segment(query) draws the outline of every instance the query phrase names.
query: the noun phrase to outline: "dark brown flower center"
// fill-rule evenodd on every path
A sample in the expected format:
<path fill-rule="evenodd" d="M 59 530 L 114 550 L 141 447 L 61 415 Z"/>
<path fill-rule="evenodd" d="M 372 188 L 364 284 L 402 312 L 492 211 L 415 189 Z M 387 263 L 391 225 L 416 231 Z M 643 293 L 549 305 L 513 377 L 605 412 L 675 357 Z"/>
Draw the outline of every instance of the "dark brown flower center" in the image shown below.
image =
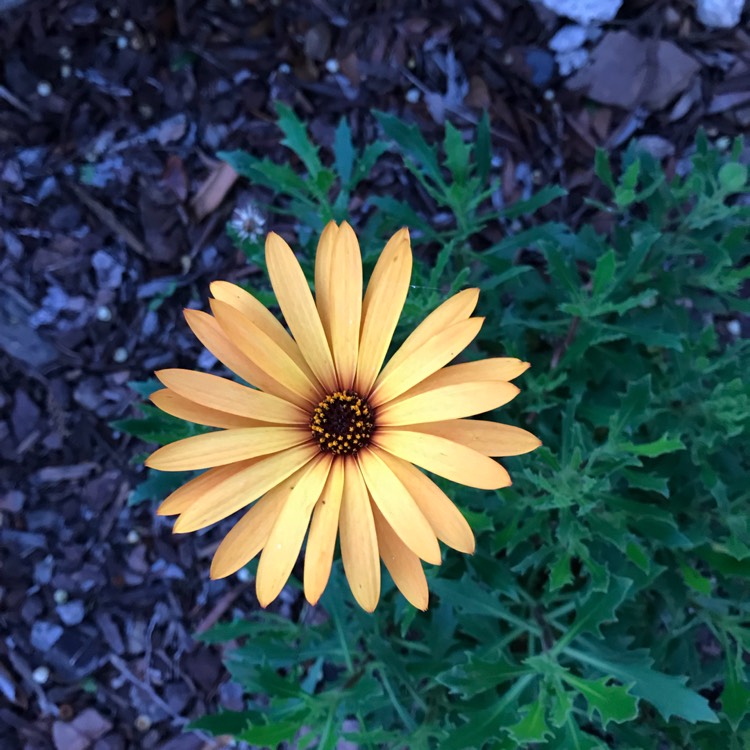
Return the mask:
<path fill-rule="evenodd" d="M 375 426 L 373 411 L 365 399 L 355 392 L 348 390 L 343 390 L 327 395 L 314 410 L 310 424 L 313 436 L 318 442 L 322 451 L 340 455 L 352 455 L 368 445 Z"/>

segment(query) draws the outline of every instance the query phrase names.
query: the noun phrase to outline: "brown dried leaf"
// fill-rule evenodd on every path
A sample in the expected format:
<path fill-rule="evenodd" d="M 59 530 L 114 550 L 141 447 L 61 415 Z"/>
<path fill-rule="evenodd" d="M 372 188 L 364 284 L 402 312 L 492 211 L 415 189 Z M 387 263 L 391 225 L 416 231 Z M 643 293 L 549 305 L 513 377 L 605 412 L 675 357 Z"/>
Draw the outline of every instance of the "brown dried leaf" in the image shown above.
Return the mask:
<path fill-rule="evenodd" d="M 238 178 L 238 175 L 231 166 L 223 162 L 219 162 L 214 167 L 211 172 L 198 189 L 191 201 L 191 208 L 199 221 L 217 209 Z"/>

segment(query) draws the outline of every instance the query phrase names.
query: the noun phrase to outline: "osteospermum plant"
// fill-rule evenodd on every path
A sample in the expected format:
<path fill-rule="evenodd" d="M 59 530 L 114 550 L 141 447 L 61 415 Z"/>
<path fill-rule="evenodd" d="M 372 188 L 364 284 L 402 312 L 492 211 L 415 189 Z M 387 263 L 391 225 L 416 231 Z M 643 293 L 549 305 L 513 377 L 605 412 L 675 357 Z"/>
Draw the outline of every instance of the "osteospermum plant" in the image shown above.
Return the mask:
<path fill-rule="evenodd" d="M 515 358 L 493 358 L 447 366 L 476 338 L 484 319 L 472 316 L 478 300 L 478 289 L 464 289 L 431 312 L 386 362 L 387 353 L 409 289 L 413 261 L 408 230 L 399 230 L 387 243 L 376 264 L 363 298 L 362 258 L 356 236 L 350 225 L 329 223 L 320 237 L 315 262 L 315 297 L 290 246 L 274 232 L 266 238 L 266 259 L 271 283 L 289 331 L 252 295 L 230 282 L 212 283 L 211 314 L 189 309 L 184 312 L 190 328 L 212 354 L 249 385 L 210 374 L 180 369 L 161 370 L 156 375 L 165 387 L 150 396 L 155 405 L 173 416 L 218 429 L 163 446 L 146 459 L 147 466 L 164 471 L 207 470 L 172 493 L 157 510 L 161 515 L 178 515 L 173 531 L 183 533 L 204 528 L 248 507 L 220 544 L 211 564 L 211 577 L 220 578 L 236 572 L 260 553 L 255 590 L 263 607 L 279 596 L 307 538 L 304 566 L 304 593 L 311 605 L 319 601 L 329 578 L 338 536 L 346 576 L 356 601 L 367 611 L 374 611 L 380 595 L 380 559 L 407 600 L 421 610 L 428 606 L 428 587 L 421 561 L 436 565 L 442 561 L 439 541 L 465 554 L 475 551 L 472 530 L 454 503 L 421 469 L 466 486 L 492 491 L 512 484 L 506 469 L 493 458 L 527 453 L 541 444 L 534 435 L 517 427 L 469 417 L 501 407 L 520 392 L 511 382 L 530 365 Z"/>

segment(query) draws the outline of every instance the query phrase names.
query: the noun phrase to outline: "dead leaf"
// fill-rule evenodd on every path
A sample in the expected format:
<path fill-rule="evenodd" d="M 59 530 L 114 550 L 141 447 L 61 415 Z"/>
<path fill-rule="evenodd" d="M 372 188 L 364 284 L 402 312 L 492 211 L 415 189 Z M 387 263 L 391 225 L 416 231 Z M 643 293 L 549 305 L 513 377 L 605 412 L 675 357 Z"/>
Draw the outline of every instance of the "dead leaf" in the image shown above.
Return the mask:
<path fill-rule="evenodd" d="M 593 52 L 590 64 L 568 80 L 567 85 L 571 90 L 583 90 L 588 97 L 598 102 L 630 110 L 642 105 L 651 110 L 661 110 L 690 86 L 700 67 L 698 61 L 685 53 L 671 41 L 641 39 L 626 31 L 608 32 Z"/>
<path fill-rule="evenodd" d="M 211 172 L 198 189 L 191 201 L 191 208 L 199 221 L 217 209 L 239 176 L 231 166 L 224 162 L 217 162 Z"/>

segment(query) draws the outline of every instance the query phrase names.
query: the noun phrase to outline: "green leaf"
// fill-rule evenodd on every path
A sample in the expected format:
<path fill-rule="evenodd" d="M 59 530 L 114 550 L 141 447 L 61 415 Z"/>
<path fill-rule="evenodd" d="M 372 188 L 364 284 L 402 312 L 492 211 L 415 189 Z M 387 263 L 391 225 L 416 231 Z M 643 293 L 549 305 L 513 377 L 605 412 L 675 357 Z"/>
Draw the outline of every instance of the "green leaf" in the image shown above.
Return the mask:
<path fill-rule="evenodd" d="M 164 387 L 155 377 L 144 381 L 128 381 L 128 386 L 135 392 L 144 399 L 147 399 L 151 394 Z"/>
<path fill-rule="evenodd" d="M 256 711 L 233 711 L 223 710 L 216 714 L 201 717 L 190 722 L 187 728 L 190 730 L 201 730 L 209 732 L 215 736 L 229 734 L 236 736 L 243 732 L 249 723 L 260 719 L 260 714 Z"/>
<path fill-rule="evenodd" d="M 552 733 L 545 716 L 545 706 L 541 697 L 535 703 L 531 704 L 523 717 L 517 724 L 508 727 L 508 731 L 515 740 L 520 743 L 544 743 Z"/>
<path fill-rule="evenodd" d="M 452 691 L 460 694 L 463 699 L 471 698 L 480 693 L 492 689 L 503 683 L 530 673 L 534 670 L 511 661 L 500 651 L 495 646 L 468 652 L 468 659 L 466 663 L 457 665 L 448 670 L 437 675 L 435 679 Z"/>
<path fill-rule="evenodd" d="M 595 154 L 595 173 L 601 182 L 613 192 L 615 191 L 615 184 L 611 168 L 609 156 L 608 152 L 598 147 Z"/>
<path fill-rule="evenodd" d="M 288 147 L 301 159 L 311 176 L 315 179 L 323 169 L 318 153 L 318 148 L 310 139 L 305 126 L 291 108 L 280 102 L 276 102 L 276 109 L 279 116 L 278 125 L 286 137 L 281 142 Z"/>
<path fill-rule="evenodd" d="M 617 265 L 615 251 L 612 248 L 598 259 L 593 273 L 592 282 L 592 296 L 598 296 L 603 295 L 613 282 Z"/>
<path fill-rule="evenodd" d="M 444 185 L 435 149 L 427 143 L 416 125 L 409 125 L 394 115 L 379 111 L 374 111 L 375 116 L 387 136 L 393 140 L 412 158 L 422 167 L 427 175 L 438 185 Z"/>
<path fill-rule="evenodd" d="M 528 199 L 519 201 L 501 211 L 499 214 L 508 219 L 512 219 L 524 216 L 529 216 L 535 213 L 541 208 L 561 197 L 567 195 L 567 191 L 562 187 L 555 185 L 545 186 Z"/>
<path fill-rule="evenodd" d="M 477 172 L 481 185 L 485 185 L 488 181 L 491 168 L 491 138 L 488 111 L 484 110 L 477 125 L 474 155 L 477 168 Z"/>
<path fill-rule="evenodd" d="M 747 184 L 748 171 L 745 165 L 737 163 L 726 163 L 720 169 L 718 175 L 720 185 L 726 191 L 730 193 L 742 192 Z"/>
<path fill-rule="evenodd" d="M 584 663 L 592 666 L 626 684 L 631 685 L 630 692 L 652 704 L 668 722 L 673 715 L 692 723 L 702 721 L 716 723 L 719 719 L 704 697 L 684 686 L 688 678 L 669 675 L 651 669 L 654 660 L 646 650 L 613 652 L 602 644 L 587 642 L 582 650 L 567 648 L 566 653 Z"/>
<path fill-rule="evenodd" d="M 609 684 L 612 678 L 606 677 L 595 680 L 581 678 L 569 673 L 562 673 L 562 679 L 581 693 L 588 703 L 588 716 L 592 719 L 594 711 L 598 713 L 603 726 L 606 729 L 609 722 L 621 723 L 634 719 L 638 716 L 638 699 L 629 693 L 630 687 Z"/>
<path fill-rule="evenodd" d="M 257 724 L 245 730 L 237 735 L 238 739 L 259 747 L 275 750 L 280 743 L 293 740 L 298 731 L 302 728 L 307 716 L 306 711 L 297 719 L 290 719 L 267 724 Z"/>
<path fill-rule="evenodd" d="M 349 185 L 352 176 L 355 157 L 355 151 L 352 139 L 351 130 L 346 118 L 342 118 L 335 132 L 333 147 L 335 169 L 344 185 Z"/>
<path fill-rule="evenodd" d="M 658 440 L 647 443 L 636 444 L 631 442 L 625 442 L 618 445 L 618 449 L 640 456 L 652 458 L 680 450 L 684 450 L 686 447 L 682 440 L 678 437 L 669 437 L 665 435 Z"/>
<path fill-rule="evenodd" d="M 713 587 L 710 579 L 702 575 L 694 568 L 685 564 L 681 564 L 680 569 L 687 585 L 699 593 L 705 595 L 710 595 Z"/>
<path fill-rule="evenodd" d="M 462 186 L 465 183 L 469 169 L 469 161 L 471 149 L 464 141 L 460 131 L 456 128 L 448 121 L 446 121 L 445 130 L 444 148 L 446 156 L 446 164 L 455 183 Z"/>
<path fill-rule="evenodd" d="M 146 480 L 138 484 L 130 493 L 128 497 L 128 505 L 134 506 L 146 501 L 163 500 L 172 492 L 184 484 L 194 476 L 195 472 L 165 472 L 149 470 Z"/>

